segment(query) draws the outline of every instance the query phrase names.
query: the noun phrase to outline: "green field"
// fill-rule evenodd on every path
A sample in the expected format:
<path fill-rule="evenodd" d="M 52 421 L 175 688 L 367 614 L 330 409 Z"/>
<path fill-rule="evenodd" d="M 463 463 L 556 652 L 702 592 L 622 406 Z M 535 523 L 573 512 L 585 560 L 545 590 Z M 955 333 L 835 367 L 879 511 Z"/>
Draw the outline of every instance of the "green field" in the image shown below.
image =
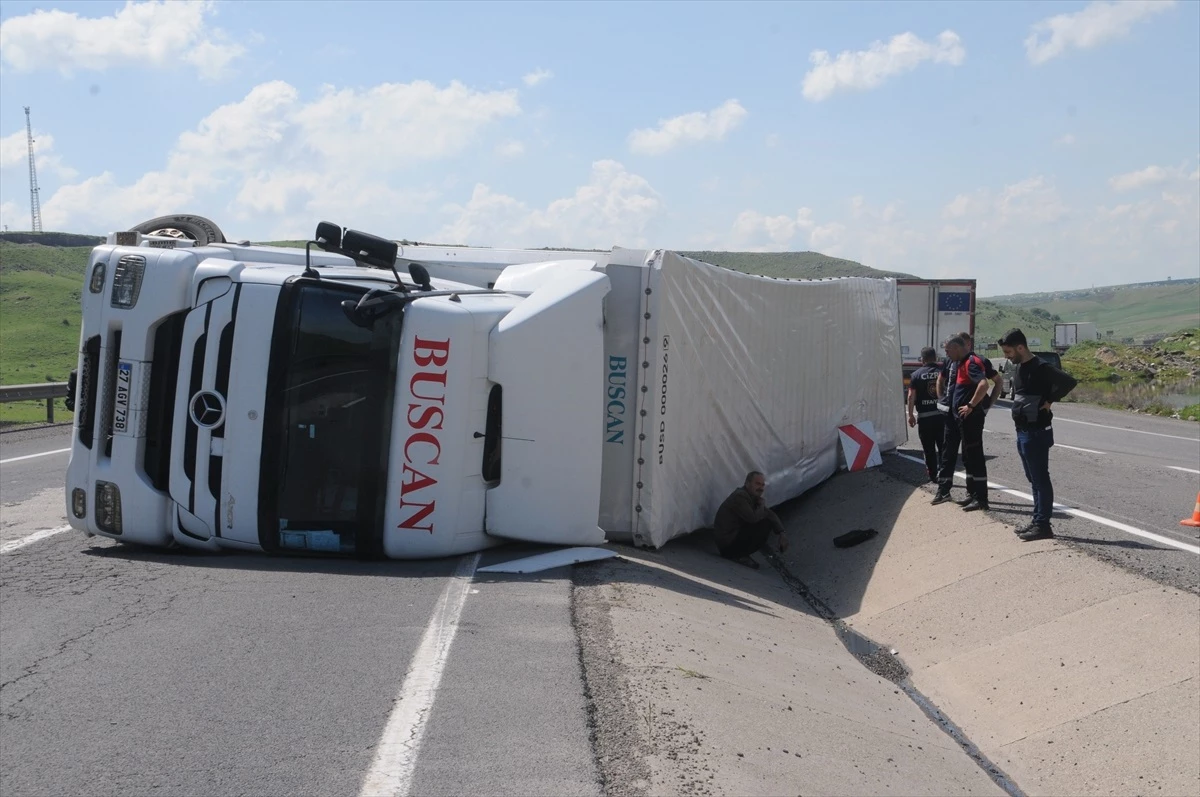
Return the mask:
<path fill-rule="evenodd" d="M 1139 343 L 1147 336 L 1200 326 L 1200 280 L 1188 279 L 1164 283 L 1106 287 L 1076 291 L 991 297 L 980 303 L 980 309 L 985 304 L 998 306 L 1006 311 L 1041 309 L 1065 322 L 1093 321 L 1103 337 L 1112 330 L 1112 339 L 1118 341 L 1132 336 Z"/>
<path fill-rule="evenodd" d="M 80 325 L 80 294 L 90 247 L 56 247 L 0 241 L 0 384 L 6 385 L 65 381 L 70 370 L 75 367 Z M 45 421 L 44 402 L 0 404 L 0 423 Z M 56 420 L 71 420 L 60 398 L 56 403 Z"/>
<path fill-rule="evenodd" d="M 978 347 L 982 349 L 998 340 L 1004 333 L 1013 328 L 1020 328 L 1031 341 L 1031 348 L 1038 349 L 1040 344 L 1033 343 L 1033 339 L 1041 339 L 1040 347 L 1048 351 L 1052 346 L 1054 323 L 1052 316 L 1048 318 L 1034 314 L 1030 308 L 1021 308 L 982 300 L 977 302 L 976 311 L 976 328 L 975 335 Z"/>

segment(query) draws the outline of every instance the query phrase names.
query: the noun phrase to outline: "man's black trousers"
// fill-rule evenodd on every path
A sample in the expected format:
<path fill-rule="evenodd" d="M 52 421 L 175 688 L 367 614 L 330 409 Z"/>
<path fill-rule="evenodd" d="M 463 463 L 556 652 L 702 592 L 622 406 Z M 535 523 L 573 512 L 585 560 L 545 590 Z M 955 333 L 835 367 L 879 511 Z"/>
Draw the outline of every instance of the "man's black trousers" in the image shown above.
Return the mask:
<path fill-rule="evenodd" d="M 737 537 L 727 546 L 719 549 L 721 556 L 730 559 L 737 559 L 751 554 L 761 549 L 766 543 L 774 525 L 767 519 L 754 523 L 744 524 L 739 531 Z"/>
<path fill-rule="evenodd" d="M 939 413 L 932 416 L 917 418 L 917 424 L 918 436 L 923 450 L 926 467 L 930 480 L 937 480 L 940 468 L 946 420 L 944 415 Z"/>
<path fill-rule="evenodd" d="M 953 484 L 953 476 L 957 463 L 959 446 L 962 445 L 963 463 L 966 474 L 966 487 L 968 495 L 973 496 L 982 503 L 988 503 L 987 467 L 983 447 L 983 431 L 986 413 L 975 409 L 965 420 L 955 414 L 947 418 L 940 469 L 938 476 L 939 492 L 949 492 Z"/>

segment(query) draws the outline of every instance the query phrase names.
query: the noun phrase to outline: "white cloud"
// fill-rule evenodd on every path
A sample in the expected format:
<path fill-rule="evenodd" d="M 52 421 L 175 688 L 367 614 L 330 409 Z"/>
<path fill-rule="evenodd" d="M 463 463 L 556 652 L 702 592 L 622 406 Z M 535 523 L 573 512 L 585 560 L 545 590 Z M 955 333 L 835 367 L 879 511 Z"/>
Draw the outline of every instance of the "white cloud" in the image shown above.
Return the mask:
<path fill-rule="evenodd" d="M 685 142 L 722 141 L 729 132 L 737 128 L 748 114 L 745 108 L 735 99 L 731 99 L 709 112 L 695 112 L 659 121 L 658 127 L 634 130 L 628 137 L 629 148 L 635 153 L 653 155 L 662 154 Z"/>
<path fill-rule="evenodd" d="M 740 246 L 747 246 L 755 250 L 782 250 L 788 247 L 799 232 L 814 228 L 813 213 L 810 208 L 802 207 L 792 216 L 788 215 L 766 216 L 752 209 L 743 211 L 734 222 L 733 231 L 734 241 Z"/>
<path fill-rule="evenodd" d="M 524 145 L 521 141 L 515 140 L 507 140 L 496 145 L 495 149 L 495 153 L 499 156 L 506 159 L 514 159 L 523 155 L 525 151 Z"/>
<path fill-rule="evenodd" d="M 1068 133 L 1058 138 L 1055 143 L 1062 146 L 1073 146 L 1077 141 L 1076 135 Z"/>
<path fill-rule="evenodd" d="M 1109 179 L 1110 186 L 1114 191 L 1123 192 L 1163 184 L 1169 180 L 1171 176 L 1167 169 L 1156 165 L 1152 165 L 1143 169 L 1115 176 Z"/>
<path fill-rule="evenodd" d="M 966 52 L 959 36 L 953 31 L 947 30 L 939 34 L 936 43 L 926 42 L 910 32 L 893 36 L 888 42 L 876 41 L 865 51 L 842 51 L 835 59 L 825 50 L 816 50 L 811 53 L 809 59 L 813 67 L 803 78 L 803 95 L 810 101 L 821 102 L 839 91 L 855 90 L 860 91 L 877 88 L 891 78 L 913 70 L 926 61 L 957 66 L 965 62 Z"/>
<path fill-rule="evenodd" d="M 946 219 L 959 219 L 987 204 L 986 192 L 977 192 L 973 194 L 959 194 L 943 207 L 942 217 Z"/>
<path fill-rule="evenodd" d="M 553 73 L 549 70 L 540 68 L 524 75 L 522 79 L 525 84 L 530 87 L 536 86 L 553 77 Z"/>
<path fill-rule="evenodd" d="M 11 17 L 0 24 L 0 60 L 17 71 L 56 69 L 66 77 L 76 70 L 103 70 L 115 67 L 164 67 L 183 64 L 193 67 L 203 78 L 216 78 L 226 74 L 231 63 L 246 52 L 243 45 L 229 41 L 225 33 L 214 26 L 215 4 L 210 0 L 189 0 L 135 3 L 131 0 L 111 16 L 83 17 L 73 12 L 40 9 L 22 16 Z"/>
<path fill-rule="evenodd" d="M 1078 12 L 1057 15 L 1040 20 L 1031 27 L 1031 33 L 1025 40 L 1027 56 L 1032 65 L 1040 65 L 1065 54 L 1069 49 L 1088 49 L 1128 35 L 1134 24 L 1151 16 L 1172 9 L 1176 0 L 1123 0 L 1119 2 L 1105 2 L 1097 0 Z"/>
<path fill-rule="evenodd" d="M 725 237 L 715 236 L 706 245 L 714 250 L 752 242 L 758 251 L 811 249 L 832 256 L 848 258 L 876 268 L 936 278 L 973 277 L 980 280 L 980 293 L 985 296 L 1031 289 L 1059 290 L 1094 284 L 1113 284 L 1192 273 L 1200 259 L 1200 184 L 1189 179 L 1191 169 L 1179 171 L 1170 189 L 1135 203 L 1093 207 L 1068 204 L 1048 177 L 1036 175 L 996 188 L 979 188 L 948 199 L 942 209 L 912 218 L 893 202 L 878 206 L 862 196 L 848 198 L 840 210 L 816 208 L 803 229 L 788 215 L 773 216 L 748 210 L 738 214 Z"/>
<path fill-rule="evenodd" d="M 999 194 L 994 204 L 994 211 L 999 222 L 1003 224 L 1016 219 L 1036 224 L 1058 222 L 1069 212 L 1054 186 L 1040 175 L 1005 186 Z"/>
<path fill-rule="evenodd" d="M 28 212 L 28 208 L 24 208 L 24 219 L 19 218 L 23 210 L 13 201 L 4 201 L 0 203 L 0 229 L 8 228 L 13 231 L 24 230 L 30 220 Z"/>
<path fill-rule="evenodd" d="M 47 227 L 96 231 L 122 228 L 152 215 L 206 207 L 213 216 L 271 225 L 275 228 L 306 231 L 317 213 L 354 215 L 357 224 L 395 225 L 396 214 L 436 198 L 429 189 L 416 186 L 398 192 L 389 186 L 394 174 L 427 162 L 453 157 L 472 145 L 491 122 L 520 114 L 515 91 L 476 91 L 456 82 L 440 88 L 422 80 L 406 84 L 382 84 L 362 90 L 326 88 L 312 102 L 304 102 L 295 88 L 281 80 L 255 86 L 243 99 L 215 109 L 193 129 L 180 135 L 162 168 L 145 174 L 129 185 L 107 172 L 61 188 L 42 204 Z"/>
<path fill-rule="evenodd" d="M 629 172 L 618 161 L 602 160 L 593 163 L 589 182 L 577 188 L 572 195 L 553 200 L 544 208 L 531 208 L 523 201 L 491 190 L 487 185 L 477 183 L 466 205 L 450 205 L 445 210 L 455 217 L 438 234 L 439 240 L 449 243 L 492 246 L 559 246 L 606 248 L 614 245 L 643 246 L 648 244 L 647 234 L 663 211 L 662 199 L 643 177 Z"/>
<path fill-rule="evenodd" d="M 72 179 L 77 175 L 77 171 L 63 164 L 60 156 L 54 152 L 54 139 L 52 135 L 34 130 L 35 165 L 40 179 L 44 175 L 53 174 L 62 179 Z M 24 128 L 0 139 L 0 169 L 27 169 L 28 159 L 27 133 Z"/>

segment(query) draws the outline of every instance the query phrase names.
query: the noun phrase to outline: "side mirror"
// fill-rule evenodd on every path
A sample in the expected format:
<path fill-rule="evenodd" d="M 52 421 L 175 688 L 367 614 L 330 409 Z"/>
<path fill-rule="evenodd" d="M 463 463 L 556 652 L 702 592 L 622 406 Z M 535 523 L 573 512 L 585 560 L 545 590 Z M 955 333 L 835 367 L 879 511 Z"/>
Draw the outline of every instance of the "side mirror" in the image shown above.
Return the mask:
<path fill-rule="evenodd" d="M 314 239 L 318 246 L 325 251 L 330 252 L 335 252 L 340 248 L 342 240 L 342 229 L 337 225 L 329 222 L 321 221 L 317 226 Z"/>
<path fill-rule="evenodd" d="M 395 268 L 395 260 L 398 253 L 398 243 L 355 230 L 347 230 L 342 239 L 342 250 L 344 254 L 369 265 L 381 268 L 391 269 Z"/>
<path fill-rule="evenodd" d="M 409 273 L 414 282 L 419 285 L 422 291 L 432 291 L 431 280 L 428 270 L 419 263 L 413 262 L 409 264 Z"/>
<path fill-rule="evenodd" d="M 377 289 L 372 289 L 365 294 L 356 302 L 352 300 L 345 300 L 341 302 L 341 306 L 348 319 L 357 326 L 369 329 L 373 328 L 374 322 L 378 319 L 403 306 L 404 300 L 401 295 L 388 291 Z"/>

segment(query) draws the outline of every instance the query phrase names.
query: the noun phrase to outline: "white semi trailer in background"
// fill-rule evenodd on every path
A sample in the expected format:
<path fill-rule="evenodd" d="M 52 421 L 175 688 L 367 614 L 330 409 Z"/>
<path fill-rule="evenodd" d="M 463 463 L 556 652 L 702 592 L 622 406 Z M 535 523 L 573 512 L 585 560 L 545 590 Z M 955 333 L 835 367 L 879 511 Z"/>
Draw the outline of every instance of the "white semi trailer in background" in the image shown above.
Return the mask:
<path fill-rule="evenodd" d="M 906 390 L 912 372 L 921 365 L 920 355 L 922 348 L 931 347 L 938 351 L 939 359 L 945 356 L 941 345 L 953 335 L 964 331 L 975 335 L 976 279 L 923 280 L 915 279 L 898 279 L 897 284 L 900 346 L 902 361 L 903 385 Z"/>
<path fill-rule="evenodd" d="M 1053 348 L 1057 351 L 1064 352 L 1077 343 L 1096 340 L 1100 338 L 1096 324 L 1092 322 L 1072 322 L 1068 323 L 1055 323 Z"/>
<path fill-rule="evenodd" d="M 479 550 L 509 540 L 584 546 L 618 539 L 653 548 L 710 523 L 720 501 L 752 468 L 766 472 L 770 505 L 793 498 L 832 475 L 839 467 L 838 426 L 869 421 L 882 451 L 904 439 L 896 285 L 892 280 L 859 278 L 795 281 L 745 275 L 660 250 L 562 251 L 406 246 L 323 222 L 306 250 L 228 243 L 215 224 L 199 216 L 159 218 L 109 237 L 91 253 L 84 285 L 72 449 L 65 483 L 70 525 L 89 534 L 145 545 L 421 559 Z"/>

